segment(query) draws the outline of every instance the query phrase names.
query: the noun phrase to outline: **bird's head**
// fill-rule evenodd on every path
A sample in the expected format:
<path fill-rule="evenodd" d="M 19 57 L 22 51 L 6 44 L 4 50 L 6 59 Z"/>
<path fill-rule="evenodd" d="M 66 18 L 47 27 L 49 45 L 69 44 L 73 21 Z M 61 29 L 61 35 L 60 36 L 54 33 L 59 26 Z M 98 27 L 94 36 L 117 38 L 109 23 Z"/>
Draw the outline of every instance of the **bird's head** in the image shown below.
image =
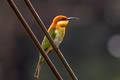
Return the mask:
<path fill-rule="evenodd" d="M 54 24 L 60 27 L 66 27 L 70 20 L 78 20 L 80 18 L 74 17 L 69 17 L 61 15 L 57 16 L 53 19 L 53 24 Z"/>

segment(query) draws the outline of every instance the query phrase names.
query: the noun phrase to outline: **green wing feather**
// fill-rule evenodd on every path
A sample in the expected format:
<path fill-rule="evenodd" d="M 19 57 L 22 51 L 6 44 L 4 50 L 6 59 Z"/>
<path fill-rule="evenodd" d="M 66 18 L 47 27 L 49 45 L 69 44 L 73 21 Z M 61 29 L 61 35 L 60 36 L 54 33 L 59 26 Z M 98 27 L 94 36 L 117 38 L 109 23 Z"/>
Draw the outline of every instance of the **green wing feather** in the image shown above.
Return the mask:
<path fill-rule="evenodd" d="M 45 36 L 42 43 L 42 48 L 46 51 L 51 45 L 49 41 L 46 36 Z M 56 35 L 55 32 L 56 29 L 54 28 L 50 30 L 49 33 L 51 36 L 54 41 Z"/>
<path fill-rule="evenodd" d="M 47 51 L 51 46 L 50 42 L 49 41 L 46 36 L 45 36 L 42 43 L 42 47 L 46 52 L 47 53 L 49 52 Z M 56 36 L 55 32 L 56 28 L 52 28 L 49 32 L 49 33 L 53 40 L 54 40 Z M 43 59 L 42 55 L 40 55 L 38 63 L 38 66 L 40 62 L 41 64 L 44 60 L 44 57 Z"/>
<path fill-rule="evenodd" d="M 42 43 L 42 47 L 46 52 L 46 53 L 50 52 L 48 51 L 51 46 L 50 42 L 49 41 L 46 36 L 45 36 Z M 43 56 L 41 55 L 40 54 L 39 59 L 37 65 L 37 66 L 36 70 L 35 75 L 39 75 L 39 72 L 41 71 L 39 71 L 42 63 L 44 60 Z M 51 36 L 53 40 L 54 40 L 56 36 L 55 32 L 56 28 L 52 28 L 49 32 L 49 33 Z"/>

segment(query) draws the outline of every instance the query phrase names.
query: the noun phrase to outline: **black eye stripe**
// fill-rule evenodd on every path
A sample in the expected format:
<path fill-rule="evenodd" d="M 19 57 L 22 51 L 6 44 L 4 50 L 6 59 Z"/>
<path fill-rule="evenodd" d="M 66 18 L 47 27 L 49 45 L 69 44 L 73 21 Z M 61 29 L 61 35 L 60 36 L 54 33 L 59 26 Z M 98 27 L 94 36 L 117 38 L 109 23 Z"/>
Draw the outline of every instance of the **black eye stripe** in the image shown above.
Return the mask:
<path fill-rule="evenodd" d="M 62 18 L 61 20 L 68 20 L 66 18 Z"/>

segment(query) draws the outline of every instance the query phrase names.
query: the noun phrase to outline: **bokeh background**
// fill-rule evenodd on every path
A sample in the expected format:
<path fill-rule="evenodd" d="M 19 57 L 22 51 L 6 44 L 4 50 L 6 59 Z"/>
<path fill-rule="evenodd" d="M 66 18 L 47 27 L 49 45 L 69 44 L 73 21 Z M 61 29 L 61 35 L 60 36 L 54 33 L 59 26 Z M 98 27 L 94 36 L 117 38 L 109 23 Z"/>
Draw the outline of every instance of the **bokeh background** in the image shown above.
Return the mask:
<path fill-rule="evenodd" d="M 68 26 L 66 31 L 66 35 L 64 40 L 62 44 L 61 43 L 60 48 L 68 62 L 72 68 L 79 80 L 120 80 L 120 0 L 31 0 L 31 1 L 47 28 L 48 28 L 51 23 L 53 18 L 57 15 L 62 15 L 79 17 L 81 19 L 77 21 L 71 21 Z M 38 51 L 33 42 L 28 35 L 20 22 L 9 5 L 7 1 L 8 0 L 0 0 L 0 80 L 34 80 L 33 75 L 37 63 L 38 57 Z M 23 0 L 15 0 L 16 3 L 20 10 L 21 11 L 39 40 L 41 42 L 44 35 L 43 34 L 35 20 L 26 6 Z M 59 71 L 65 80 L 71 80 L 69 76 L 66 72 L 64 68 L 56 55 L 54 51 L 49 54 L 49 55 Z M 42 67 L 40 78 L 39 80 L 57 80 L 47 64 L 44 61 L 43 69 Z"/>

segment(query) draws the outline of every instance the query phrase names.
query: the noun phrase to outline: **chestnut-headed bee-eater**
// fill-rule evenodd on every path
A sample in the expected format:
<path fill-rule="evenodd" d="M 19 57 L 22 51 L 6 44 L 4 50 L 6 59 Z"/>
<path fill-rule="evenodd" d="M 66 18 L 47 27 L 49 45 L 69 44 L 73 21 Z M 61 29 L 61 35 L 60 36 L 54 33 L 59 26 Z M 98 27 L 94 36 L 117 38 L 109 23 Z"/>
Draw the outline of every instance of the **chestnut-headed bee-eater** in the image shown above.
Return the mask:
<path fill-rule="evenodd" d="M 61 45 L 60 44 L 63 40 L 65 35 L 66 27 L 70 20 L 76 20 L 80 18 L 74 17 L 69 17 L 61 15 L 60 15 L 58 16 L 57 16 L 54 18 L 52 23 L 48 29 L 48 31 L 53 40 L 56 45 L 57 46 Z M 42 45 L 42 47 L 45 51 L 47 54 L 53 49 L 49 41 L 46 36 L 43 38 Z M 36 70 L 36 71 L 34 75 L 34 77 L 38 78 L 39 77 L 40 69 L 42 65 L 42 63 L 44 60 L 44 58 L 40 55 Z"/>

